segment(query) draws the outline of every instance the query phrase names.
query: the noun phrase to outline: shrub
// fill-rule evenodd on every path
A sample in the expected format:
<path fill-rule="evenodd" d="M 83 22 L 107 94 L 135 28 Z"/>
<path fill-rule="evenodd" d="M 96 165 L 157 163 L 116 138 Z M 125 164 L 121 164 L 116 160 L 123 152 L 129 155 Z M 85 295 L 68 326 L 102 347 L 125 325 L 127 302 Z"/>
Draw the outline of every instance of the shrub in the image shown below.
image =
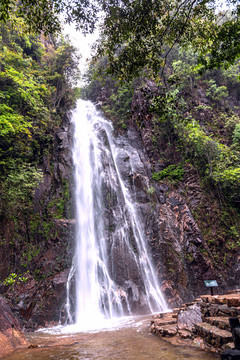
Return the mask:
<path fill-rule="evenodd" d="M 185 172 L 181 165 L 176 165 L 172 164 L 174 165 L 169 165 L 168 167 L 161 171 L 157 173 L 153 173 L 152 178 L 157 181 L 164 180 L 162 179 L 168 178 L 168 180 L 177 182 L 182 180 Z"/>

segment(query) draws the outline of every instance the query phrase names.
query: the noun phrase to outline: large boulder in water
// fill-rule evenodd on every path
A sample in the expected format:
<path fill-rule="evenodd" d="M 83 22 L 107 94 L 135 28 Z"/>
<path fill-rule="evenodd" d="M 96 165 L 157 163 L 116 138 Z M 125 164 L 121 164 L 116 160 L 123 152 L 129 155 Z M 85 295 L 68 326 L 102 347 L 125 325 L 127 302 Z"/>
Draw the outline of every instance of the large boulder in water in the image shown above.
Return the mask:
<path fill-rule="evenodd" d="M 6 300 L 0 295 L 0 357 L 1 357 L 19 348 L 28 346 L 28 343 L 20 327 L 18 320 L 14 316 Z"/>

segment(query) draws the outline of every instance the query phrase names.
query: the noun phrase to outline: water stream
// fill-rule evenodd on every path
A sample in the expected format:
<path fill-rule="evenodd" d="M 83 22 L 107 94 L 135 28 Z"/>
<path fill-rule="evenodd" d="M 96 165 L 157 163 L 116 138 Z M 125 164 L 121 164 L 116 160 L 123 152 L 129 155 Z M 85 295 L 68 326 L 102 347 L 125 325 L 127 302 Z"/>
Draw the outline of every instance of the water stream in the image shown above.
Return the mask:
<path fill-rule="evenodd" d="M 134 201 L 128 187 L 129 177 L 134 170 L 131 161 L 132 154 L 136 157 L 136 149 L 125 141 L 119 142 L 114 139 L 112 126 L 110 122 L 106 121 L 90 102 L 79 100 L 77 107 L 72 116 L 75 132 L 74 138 L 73 157 L 75 172 L 76 219 L 77 223 L 75 255 L 69 277 L 68 284 L 68 297 L 66 306 L 69 322 L 73 322 L 78 325 L 79 330 L 88 329 L 92 321 L 100 323 L 113 318 L 136 313 L 139 309 L 143 309 L 147 312 L 166 311 L 167 306 L 160 289 L 151 260 L 144 236 L 144 231 L 141 218 L 137 211 Z M 129 173 L 126 179 L 123 175 L 125 171 L 119 164 L 122 154 L 123 146 L 125 156 L 128 161 Z M 73 286 L 75 289 L 74 296 L 70 297 Z"/>

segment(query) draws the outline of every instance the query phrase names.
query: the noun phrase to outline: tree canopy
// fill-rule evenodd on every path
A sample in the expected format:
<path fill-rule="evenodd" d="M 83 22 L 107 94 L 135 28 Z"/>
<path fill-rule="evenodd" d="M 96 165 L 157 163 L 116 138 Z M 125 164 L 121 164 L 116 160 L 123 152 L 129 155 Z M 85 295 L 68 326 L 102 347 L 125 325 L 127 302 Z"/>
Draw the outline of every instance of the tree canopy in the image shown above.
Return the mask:
<path fill-rule="evenodd" d="M 165 65 L 167 57 L 175 45 L 187 46 L 191 45 L 198 54 L 200 63 L 206 68 L 226 67 L 240 56 L 240 24 L 239 20 L 240 8 L 236 0 L 228 1 L 228 8 L 224 11 L 218 11 L 218 2 L 213 0 L 185 0 L 181 1 L 169 0 L 158 1 L 154 0 L 136 0 L 136 1 L 116 3 L 108 7 L 102 31 L 102 38 L 98 50 L 99 55 L 106 53 L 109 59 L 108 70 L 110 74 L 117 73 L 121 79 L 136 76 L 144 69 L 151 69 L 155 73 Z"/>
<path fill-rule="evenodd" d="M 85 31 L 92 31 L 96 20 L 96 15 L 97 11 L 96 6 L 91 0 L 80 0 L 82 1 L 74 0 L 23 0 L 19 1 L 11 0 L 2 0 L 0 3 L 0 20 L 5 22 L 10 19 L 12 14 L 19 18 L 19 17 L 23 18 L 27 25 L 29 30 L 37 32 L 43 31 L 46 34 L 60 31 L 61 26 L 60 25 L 59 15 L 61 15 L 67 23 L 75 21 L 78 28 L 84 28 Z"/>
<path fill-rule="evenodd" d="M 165 65 L 168 56 L 175 44 L 186 46 L 191 44 L 199 56 L 199 61 L 203 68 L 226 67 L 240 56 L 240 24 L 239 20 L 240 8 L 237 0 L 228 0 L 224 2 L 226 10 L 220 10 L 219 0 L 183 0 L 179 1 L 173 0 L 84 0 L 22 0 L 17 3 L 13 0 L 2 0 L 0 6 L 0 20 L 6 21 L 10 18 L 12 13 L 23 17 L 31 30 L 49 33 L 59 30 L 60 26 L 58 15 L 60 14 L 68 23 L 74 22 L 76 27 L 88 32 L 94 31 L 98 18 L 102 16 L 101 37 L 98 46 L 98 56 L 107 55 L 108 59 L 108 73 L 116 74 L 123 80 L 139 74 L 143 68 L 152 70 L 156 72 Z"/>

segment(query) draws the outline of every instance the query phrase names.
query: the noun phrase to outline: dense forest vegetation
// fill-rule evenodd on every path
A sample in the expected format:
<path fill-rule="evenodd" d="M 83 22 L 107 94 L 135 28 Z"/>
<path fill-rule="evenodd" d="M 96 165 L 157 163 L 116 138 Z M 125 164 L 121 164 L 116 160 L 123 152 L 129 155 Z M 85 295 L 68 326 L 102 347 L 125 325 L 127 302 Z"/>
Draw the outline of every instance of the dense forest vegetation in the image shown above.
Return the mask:
<path fill-rule="evenodd" d="M 120 125 L 126 129 L 128 123 L 134 120 L 140 128 L 147 125 L 143 123 L 146 117 L 151 120 L 153 128 L 152 135 L 155 143 L 159 136 L 166 136 L 170 145 L 173 140 L 184 157 L 195 165 L 200 173 L 208 183 L 214 185 L 218 189 L 220 199 L 233 202 L 237 207 L 240 201 L 239 194 L 240 177 L 239 138 L 239 98 L 240 94 L 239 71 L 239 61 L 225 70 L 212 70 L 200 75 L 197 69 L 197 56 L 191 49 L 187 50 L 176 47 L 172 52 L 164 72 L 160 73 L 157 80 L 146 76 L 137 78 L 130 82 L 117 85 L 116 81 L 108 75 L 99 76 L 95 74 L 102 62 L 106 63 L 106 59 L 102 58 L 98 63 L 94 63 L 86 76 L 88 84 L 82 93 L 85 97 L 101 101 L 104 97 L 103 110 L 111 117 L 115 117 Z M 141 91 L 144 104 L 139 104 L 139 108 L 135 109 L 132 103 L 135 93 Z M 154 84 L 153 89 L 147 87 L 149 78 Z"/>
<path fill-rule="evenodd" d="M 5 279 L 9 272 L 21 274 L 27 270 L 34 270 L 37 277 L 39 271 L 33 263 L 39 254 L 43 239 L 47 240 L 56 236 L 53 224 L 53 219 L 66 217 L 66 209 L 69 199 L 69 184 L 54 168 L 54 159 L 56 162 L 56 133 L 67 117 L 68 112 L 75 106 L 77 91 L 74 87 L 79 77 L 78 63 L 79 56 L 75 48 L 70 44 L 69 40 L 61 36 L 51 36 L 45 37 L 41 34 L 29 33 L 23 20 L 12 16 L 9 22 L 0 23 L 0 166 L 0 214 L 1 228 L 0 233 L 2 253 L 2 259 L 1 280 Z M 52 179 L 44 196 L 36 200 L 36 190 L 43 181 L 43 176 L 47 173 Z"/>

